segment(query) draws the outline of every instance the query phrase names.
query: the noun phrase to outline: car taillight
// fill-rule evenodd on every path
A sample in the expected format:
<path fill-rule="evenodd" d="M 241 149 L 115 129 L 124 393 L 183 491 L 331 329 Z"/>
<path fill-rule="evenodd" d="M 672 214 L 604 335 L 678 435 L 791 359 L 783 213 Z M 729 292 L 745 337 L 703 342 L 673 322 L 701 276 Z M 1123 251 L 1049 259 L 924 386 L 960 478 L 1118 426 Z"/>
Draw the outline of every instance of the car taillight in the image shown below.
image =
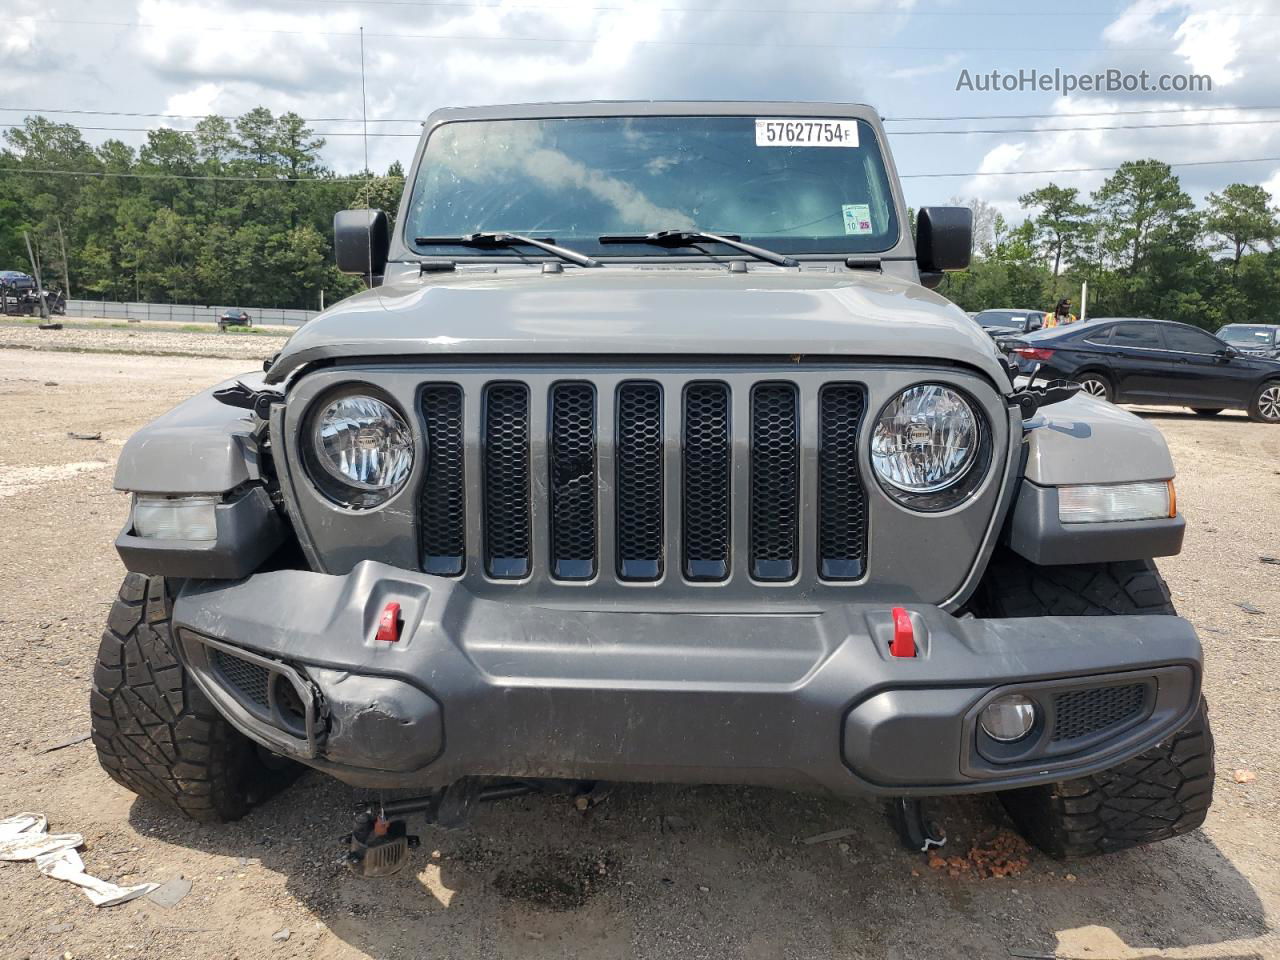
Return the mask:
<path fill-rule="evenodd" d="M 1030 347 L 1018 347 L 1012 351 L 1024 359 L 1042 362 L 1048 361 L 1053 355 L 1055 351 L 1051 349 Z"/>

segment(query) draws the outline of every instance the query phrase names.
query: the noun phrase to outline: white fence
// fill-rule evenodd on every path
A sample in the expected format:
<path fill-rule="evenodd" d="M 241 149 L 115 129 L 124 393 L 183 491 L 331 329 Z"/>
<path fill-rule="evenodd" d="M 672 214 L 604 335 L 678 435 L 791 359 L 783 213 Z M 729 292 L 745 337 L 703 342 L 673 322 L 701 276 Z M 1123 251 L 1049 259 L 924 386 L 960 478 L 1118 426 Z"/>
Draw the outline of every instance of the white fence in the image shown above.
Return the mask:
<path fill-rule="evenodd" d="M 67 316 L 78 316 L 163 321 L 182 323 L 216 323 L 219 317 L 229 307 L 216 305 L 209 306 L 177 304 L 83 300 L 67 300 L 66 310 Z M 244 310 L 250 315 L 253 324 L 300 326 L 317 315 L 317 311 L 245 306 Z"/>

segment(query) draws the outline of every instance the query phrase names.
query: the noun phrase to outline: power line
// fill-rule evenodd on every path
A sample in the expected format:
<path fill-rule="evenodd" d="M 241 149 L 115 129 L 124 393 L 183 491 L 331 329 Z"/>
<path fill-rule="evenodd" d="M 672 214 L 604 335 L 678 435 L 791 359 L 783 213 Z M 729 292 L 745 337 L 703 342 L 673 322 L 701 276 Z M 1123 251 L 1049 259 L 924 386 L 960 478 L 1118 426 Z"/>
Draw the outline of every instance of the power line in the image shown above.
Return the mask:
<path fill-rule="evenodd" d="M 327 177 L 264 177 L 221 175 L 202 175 L 167 173 L 144 173 L 109 171 L 85 171 L 15 167 L 0 167 L 0 175 L 11 173 L 27 175 L 89 177 L 121 179 L 205 181 L 255 183 L 366 183 L 368 178 L 360 176 Z M 403 176 L 389 176 L 381 179 L 403 179 Z"/>
<path fill-rule="evenodd" d="M 1190 123 L 1088 125 L 1068 127 L 1026 127 L 978 129 L 898 130 L 890 132 L 892 137 L 915 136 L 954 136 L 1022 134 L 1046 134 L 1064 132 L 1101 132 L 1117 130 L 1143 130 L 1237 126 L 1248 126 L 1280 124 L 1280 117 L 1264 119 L 1201 121 Z M 196 134 L 198 130 L 162 126 L 154 127 L 127 127 L 67 124 L 81 131 L 144 133 L 165 131 L 189 135 Z M 361 131 L 310 131 L 307 136 L 322 138 L 367 136 Z M 422 133 L 368 133 L 367 137 L 418 139 Z M 23 129 L 19 124 L 0 125 L 9 129 Z"/>
<path fill-rule="evenodd" d="M 1068 113 L 996 114 L 941 116 L 889 117 L 883 118 L 884 122 L 946 122 L 957 121 L 1023 119 L 1068 119 L 1171 113 L 1190 113 L 1232 111 L 1261 111 L 1280 110 L 1280 105 L 1257 106 L 1178 107 L 1092 112 Z"/>
<path fill-rule="evenodd" d="M 993 176 L 1027 176 L 1103 172 L 1113 172 L 1120 167 L 1080 167 L 1037 170 L 983 171 L 964 173 L 934 173 L 900 174 L 900 179 L 916 179 Z M 1222 165 L 1265 163 L 1280 162 L 1280 156 L 1243 159 L 1215 160 L 1177 162 L 1164 164 L 1170 167 L 1194 167 Z"/>
<path fill-rule="evenodd" d="M 831 8 L 735 7 L 727 11 L 734 14 L 814 15 L 856 17 L 889 17 L 922 16 L 953 18 L 1014 17 L 1059 18 L 1110 17 L 1116 15 L 1114 10 L 1076 10 L 1034 11 L 1022 9 L 962 11 L 891 7 L 880 9 L 846 10 Z M 465 0 L 281 0 L 306 5 L 377 6 L 432 8 L 452 8 L 511 11 L 570 10 L 577 12 L 636 12 L 641 9 L 645 11 L 705 14 L 715 11 L 705 7 L 686 7 L 584 6 L 542 3 L 520 4 L 469 2 Z M 1244 12 L 1218 11 L 1218 15 L 1245 18 L 1273 18 L 1280 14 Z"/>
<path fill-rule="evenodd" d="M 31 22 L 59 25 L 71 25 L 166 30 L 178 32 L 217 32 L 358 38 L 359 31 L 288 30 L 247 27 L 225 27 L 177 23 L 171 24 L 50 18 L 31 18 Z M 918 51 L 952 53 L 957 51 L 1039 53 L 1103 53 L 1114 52 L 1103 48 L 1039 47 L 1017 46 L 987 47 L 952 44 L 942 46 L 811 43 L 769 41 L 767 45 L 772 48 Z M 570 38 L 537 36 L 429 34 L 366 32 L 366 37 L 391 40 L 429 40 L 453 42 L 541 43 L 574 45 L 595 44 L 600 38 Z M 638 45 L 692 47 L 744 48 L 757 49 L 766 45 L 756 41 L 709 40 L 667 40 L 645 39 L 631 41 Z M 1125 52 L 1168 53 L 1167 47 L 1126 47 Z"/>
<path fill-rule="evenodd" d="M 171 132 L 183 134 L 196 134 L 198 130 L 162 126 L 154 127 L 124 127 L 66 124 L 82 131 L 109 132 Z M 306 136 L 311 137 L 360 137 L 364 135 L 361 131 L 337 132 L 333 131 L 312 131 Z M 421 133 L 369 133 L 368 137 L 403 138 L 419 139 Z M 0 127 L 11 129 L 23 129 L 22 125 L 10 124 L 0 124 Z"/>
<path fill-rule="evenodd" d="M 1210 112 L 1267 111 L 1280 110 L 1280 105 L 1252 106 L 1178 107 L 1092 112 L 1066 113 L 988 114 L 976 115 L 883 117 L 885 123 L 922 122 L 957 122 L 962 121 L 1036 119 L 1054 120 L 1160 114 L 1186 114 Z M 41 115 L 50 114 L 66 114 L 92 116 L 111 116 L 139 118 L 203 120 L 212 117 L 233 121 L 240 119 L 240 115 L 218 114 L 176 114 L 156 112 L 139 112 L 83 109 L 19 107 L 0 106 L 0 112 L 5 112 Z M 362 123 L 364 118 L 348 117 L 301 117 L 306 122 Z M 426 118 L 371 118 L 368 123 L 422 124 Z"/>
<path fill-rule="evenodd" d="M 174 179 L 192 181 L 244 182 L 257 183 L 366 183 L 368 178 L 357 176 L 333 177 L 265 177 L 160 173 L 130 173 L 111 171 L 74 171 L 54 169 L 38 169 L 19 167 L 0 167 L 0 175 L 11 173 L 30 175 L 112 178 L 153 180 L 158 179 Z M 1026 170 L 899 174 L 901 179 L 915 179 L 1002 176 L 1033 176 L 1116 171 L 1118 166 L 1103 167 L 1086 167 Z M 1265 163 L 1280 163 L 1280 156 L 1253 158 L 1173 162 L 1165 164 L 1172 168 Z M 388 176 L 382 179 L 404 179 L 400 175 Z"/>

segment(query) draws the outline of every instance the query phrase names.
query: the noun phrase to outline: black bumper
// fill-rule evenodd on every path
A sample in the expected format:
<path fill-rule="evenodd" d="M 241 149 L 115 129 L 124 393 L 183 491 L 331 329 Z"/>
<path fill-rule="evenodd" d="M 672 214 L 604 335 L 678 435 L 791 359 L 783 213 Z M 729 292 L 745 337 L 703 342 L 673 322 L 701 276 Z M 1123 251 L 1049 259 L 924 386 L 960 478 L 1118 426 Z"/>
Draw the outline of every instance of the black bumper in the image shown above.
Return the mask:
<path fill-rule="evenodd" d="M 1145 750 L 1187 722 L 1198 704 L 1202 651 L 1189 623 L 1167 616 L 961 620 L 928 605 L 910 606 L 920 653 L 914 660 L 890 657 L 891 613 L 885 605 L 850 603 L 814 613 L 726 613 L 722 615 L 568 610 L 478 599 L 454 582 L 366 561 L 342 577 L 293 571 L 260 574 L 238 583 L 187 582 L 173 613 L 184 659 L 205 691 L 233 724 L 255 740 L 354 784 L 369 787 L 434 787 L 468 776 L 742 783 L 818 788 L 846 794 L 952 793 L 1000 789 L 1094 773 Z M 990 698 L 1023 691 L 1041 708 L 1037 729 L 1017 747 L 1000 746 L 980 732 L 976 715 Z M 391 601 L 399 603 L 404 628 L 397 644 L 375 639 L 379 615 Z"/>

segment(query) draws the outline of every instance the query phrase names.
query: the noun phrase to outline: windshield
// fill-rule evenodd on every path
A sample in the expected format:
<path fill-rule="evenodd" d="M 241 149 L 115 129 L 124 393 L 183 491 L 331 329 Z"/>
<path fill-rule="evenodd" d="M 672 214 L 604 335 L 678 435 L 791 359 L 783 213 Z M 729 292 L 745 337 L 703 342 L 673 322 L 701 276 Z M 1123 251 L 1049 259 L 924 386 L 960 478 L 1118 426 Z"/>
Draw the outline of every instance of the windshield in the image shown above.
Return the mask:
<path fill-rule="evenodd" d="M 547 239 L 593 256 L 659 257 L 697 255 L 697 249 L 639 244 L 600 244 L 600 236 L 694 229 L 732 236 L 783 253 L 869 253 L 887 250 L 897 242 L 899 228 L 882 154 L 873 129 L 863 121 L 818 119 L 770 122 L 768 118 L 659 116 L 449 122 L 437 127 L 430 136 L 411 197 L 404 234 L 413 250 L 432 256 L 524 257 L 539 254 L 527 247 L 479 250 L 441 244 L 412 244 L 415 237 L 461 236 L 481 231 L 503 231 Z M 721 256 L 736 252 L 709 241 L 704 247 Z"/>
<path fill-rule="evenodd" d="M 1222 329 L 1217 336 L 1229 343 L 1244 345 L 1270 346 L 1274 339 L 1274 331 L 1264 328 L 1239 326 L 1235 327 L 1228 326 Z"/>

